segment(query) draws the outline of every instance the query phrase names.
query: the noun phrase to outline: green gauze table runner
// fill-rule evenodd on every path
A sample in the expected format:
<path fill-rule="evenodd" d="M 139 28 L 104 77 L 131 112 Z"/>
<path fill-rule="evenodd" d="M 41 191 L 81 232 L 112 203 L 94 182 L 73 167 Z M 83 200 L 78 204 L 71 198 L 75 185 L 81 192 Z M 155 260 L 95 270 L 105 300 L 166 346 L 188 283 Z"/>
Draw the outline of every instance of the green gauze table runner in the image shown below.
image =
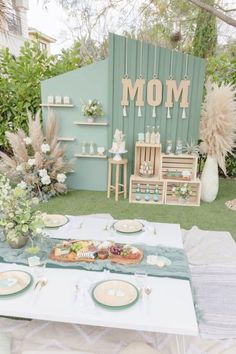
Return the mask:
<path fill-rule="evenodd" d="M 40 251 L 36 254 L 41 260 L 46 262 L 46 266 L 52 268 L 61 268 L 82 269 L 90 271 L 102 271 L 106 269 L 112 272 L 127 274 L 143 273 L 150 276 L 167 277 L 190 280 L 190 276 L 187 258 L 185 254 L 184 250 L 175 248 L 156 246 L 151 246 L 144 244 L 136 244 L 135 246 L 143 251 L 144 255 L 143 259 L 139 264 L 131 265 L 120 265 L 107 260 L 97 260 L 93 263 L 80 262 L 68 263 L 58 262 L 48 259 L 48 255 L 51 251 L 52 247 L 60 241 L 56 239 L 47 239 L 40 243 Z M 28 265 L 28 258 L 33 255 L 27 252 L 28 245 L 21 249 L 11 249 L 5 241 L 0 241 L 0 258 L 2 262 L 9 263 L 13 263 L 25 265 Z M 155 265 L 151 265 L 147 263 L 147 255 L 154 255 L 163 256 L 171 260 L 171 264 L 162 268 Z"/>

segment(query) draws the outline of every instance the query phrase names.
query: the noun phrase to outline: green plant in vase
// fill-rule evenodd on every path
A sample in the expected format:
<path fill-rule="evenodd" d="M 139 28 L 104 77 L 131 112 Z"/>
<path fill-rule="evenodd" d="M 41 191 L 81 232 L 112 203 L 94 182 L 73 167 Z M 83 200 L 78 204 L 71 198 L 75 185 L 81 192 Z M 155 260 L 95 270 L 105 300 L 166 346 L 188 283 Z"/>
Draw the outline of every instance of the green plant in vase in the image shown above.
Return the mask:
<path fill-rule="evenodd" d="M 181 185 L 176 185 L 172 187 L 172 192 L 173 196 L 177 197 L 181 203 L 186 202 L 192 195 L 193 197 L 193 193 L 191 185 L 187 184 L 179 184 Z"/>
<path fill-rule="evenodd" d="M 12 187 L 8 178 L 4 175 L 0 175 L 0 212 L 1 216 L 0 221 L 0 225 L 3 229 L 6 241 L 11 248 L 20 248 L 26 245 L 26 243 L 31 239 L 33 247 L 33 239 L 42 234 L 42 228 L 43 224 L 41 212 L 36 210 L 36 206 L 39 201 L 37 198 L 32 198 L 22 182 L 16 186 Z"/>
<path fill-rule="evenodd" d="M 88 122 L 94 122 L 94 120 L 98 117 L 102 117 L 104 114 L 103 108 L 101 104 L 97 99 L 92 99 L 94 100 L 90 100 L 82 105 L 82 112 L 85 117 L 87 117 Z"/>

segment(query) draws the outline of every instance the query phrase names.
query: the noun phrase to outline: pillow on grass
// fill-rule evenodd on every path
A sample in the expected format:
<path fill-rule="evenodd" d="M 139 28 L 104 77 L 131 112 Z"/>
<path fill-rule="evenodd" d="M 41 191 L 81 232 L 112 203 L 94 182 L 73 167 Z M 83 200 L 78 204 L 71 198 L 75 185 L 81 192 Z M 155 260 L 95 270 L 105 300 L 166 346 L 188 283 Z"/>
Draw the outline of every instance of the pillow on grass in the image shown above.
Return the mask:
<path fill-rule="evenodd" d="M 10 335 L 4 333 L 0 333 L 0 354 L 11 354 L 11 339 Z"/>
<path fill-rule="evenodd" d="M 147 344 L 143 342 L 134 342 L 130 344 L 129 344 L 126 348 L 122 350 L 119 354 L 158 354 L 158 351 L 157 351 Z"/>

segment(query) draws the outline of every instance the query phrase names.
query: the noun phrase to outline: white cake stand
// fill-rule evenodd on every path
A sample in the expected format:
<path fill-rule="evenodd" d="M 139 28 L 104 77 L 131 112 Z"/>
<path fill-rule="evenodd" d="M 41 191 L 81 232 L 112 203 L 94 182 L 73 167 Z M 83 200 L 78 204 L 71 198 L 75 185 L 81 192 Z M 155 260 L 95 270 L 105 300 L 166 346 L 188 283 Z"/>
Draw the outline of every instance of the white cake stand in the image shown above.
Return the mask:
<path fill-rule="evenodd" d="M 112 154 L 114 154 L 113 160 L 118 161 L 122 160 L 122 156 L 120 155 L 127 153 L 127 150 L 118 151 L 118 153 L 116 150 L 116 152 L 111 149 L 108 151 Z"/>

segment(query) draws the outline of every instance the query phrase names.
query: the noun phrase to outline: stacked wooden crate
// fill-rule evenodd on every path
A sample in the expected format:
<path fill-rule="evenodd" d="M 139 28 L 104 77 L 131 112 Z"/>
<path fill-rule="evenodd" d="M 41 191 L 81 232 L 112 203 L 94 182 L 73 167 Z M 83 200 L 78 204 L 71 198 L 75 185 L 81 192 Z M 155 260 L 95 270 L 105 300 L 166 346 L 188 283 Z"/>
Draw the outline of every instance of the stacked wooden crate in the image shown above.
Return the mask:
<path fill-rule="evenodd" d="M 129 201 L 132 203 L 159 204 L 179 205 L 196 206 L 200 206 L 200 195 L 201 185 L 200 181 L 197 177 L 197 156 L 189 155 L 176 155 L 172 154 L 168 155 L 161 153 L 161 145 L 159 144 L 136 143 L 135 152 L 135 156 L 134 175 L 131 176 L 130 181 Z M 176 196 L 173 191 L 174 187 L 184 186 L 185 185 L 190 186 L 192 193 L 190 197 L 184 200 Z M 145 162 L 150 162 L 153 167 L 153 176 L 149 177 L 145 176 L 140 176 L 140 166 Z M 144 201 L 145 190 L 147 185 L 149 185 L 150 191 L 150 201 Z M 154 190 L 157 185 L 159 193 L 159 198 L 157 202 L 153 201 Z M 142 196 L 140 200 L 136 201 L 136 192 L 138 184 L 140 187 Z"/>

